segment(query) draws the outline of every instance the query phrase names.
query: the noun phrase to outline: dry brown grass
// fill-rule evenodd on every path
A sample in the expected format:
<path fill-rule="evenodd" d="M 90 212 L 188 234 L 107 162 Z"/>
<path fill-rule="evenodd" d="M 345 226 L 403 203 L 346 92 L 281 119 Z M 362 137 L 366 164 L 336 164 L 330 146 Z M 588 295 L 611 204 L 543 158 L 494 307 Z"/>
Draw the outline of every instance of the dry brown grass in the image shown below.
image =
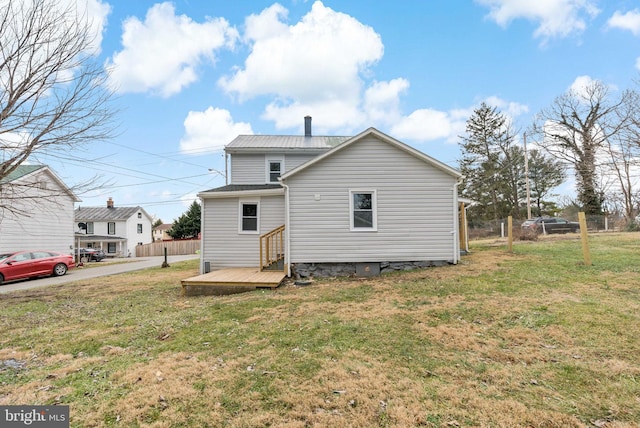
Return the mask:
<path fill-rule="evenodd" d="M 415 271 L 372 279 L 338 279 L 319 281 L 308 287 L 284 286 L 273 292 L 256 292 L 227 296 L 181 297 L 179 280 L 195 274 L 195 263 L 171 270 L 156 269 L 93 281 L 0 296 L 1 313 L 0 362 L 14 360 L 25 364 L 21 369 L 0 367 L 0 404 L 69 404 L 73 426 L 224 427 L 372 427 L 470 427 L 634 427 L 640 419 L 640 342 L 631 328 L 638 325 L 640 279 L 637 270 L 624 270 L 624 263 L 585 272 L 573 262 L 546 272 L 536 245 L 566 244 L 566 240 L 557 239 L 526 242 L 510 255 L 499 240 L 483 243 L 459 265 Z M 528 274 L 535 265 L 536 276 Z"/>

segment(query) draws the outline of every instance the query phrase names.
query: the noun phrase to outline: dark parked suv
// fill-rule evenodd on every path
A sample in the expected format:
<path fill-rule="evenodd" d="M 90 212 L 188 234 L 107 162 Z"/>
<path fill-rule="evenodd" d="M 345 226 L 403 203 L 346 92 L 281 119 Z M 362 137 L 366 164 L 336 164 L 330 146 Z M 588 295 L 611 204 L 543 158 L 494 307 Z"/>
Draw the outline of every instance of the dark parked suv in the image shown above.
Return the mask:
<path fill-rule="evenodd" d="M 532 219 L 526 220 L 521 227 L 523 231 L 532 231 L 537 233 L 541 233 L 545 232 L 549 234 L 554 233 L 580 232 L 580 224 L 576 222 L 571 222 L 562 218 L 544 217 L 539 217 Z"/>

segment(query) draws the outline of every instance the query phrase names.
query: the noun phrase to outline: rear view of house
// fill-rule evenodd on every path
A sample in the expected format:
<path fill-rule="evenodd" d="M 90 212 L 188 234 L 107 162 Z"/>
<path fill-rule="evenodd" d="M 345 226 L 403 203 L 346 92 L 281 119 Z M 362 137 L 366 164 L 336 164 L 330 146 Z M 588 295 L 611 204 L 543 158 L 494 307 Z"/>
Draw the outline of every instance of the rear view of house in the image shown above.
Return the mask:
<path fill-rule="evenodd" d="M 224 149 L 231 158 L 231 184 L 198 194 L 202 200 L 202 272 L 207 265 L 214 269 L 235 266 L 260 266 L 264 268 L 282 257 L 282 268 L 298 277 L 361 273 L 375 273 L 391 269 L 404 269 L 441 263 L 458 263 L 460 253 L 458 219 L 457 187 L 461 177 L 459 172 L 372 127 L 353 137 L 319 137 L 311 135 L 310 118 L 306 118 L 305 136 L 239 136 Z"/>

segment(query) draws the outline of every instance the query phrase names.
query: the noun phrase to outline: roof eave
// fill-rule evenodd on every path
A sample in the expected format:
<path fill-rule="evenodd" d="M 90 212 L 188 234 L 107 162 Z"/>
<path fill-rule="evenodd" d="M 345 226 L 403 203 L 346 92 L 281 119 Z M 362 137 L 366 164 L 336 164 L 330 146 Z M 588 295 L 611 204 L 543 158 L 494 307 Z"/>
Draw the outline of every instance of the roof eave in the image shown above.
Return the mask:
<path fill-rule="evenodd" d="M 269 196 L 275 196 L 284 195 L 284 188 L 279 188 L 275 189 L 257 189 L 234 191 L 218 191 L 214 192 L 208 191 L 198 193 L 198 197 L 202 199 L 221 199 L 239 197 L 246 197 Z"/>

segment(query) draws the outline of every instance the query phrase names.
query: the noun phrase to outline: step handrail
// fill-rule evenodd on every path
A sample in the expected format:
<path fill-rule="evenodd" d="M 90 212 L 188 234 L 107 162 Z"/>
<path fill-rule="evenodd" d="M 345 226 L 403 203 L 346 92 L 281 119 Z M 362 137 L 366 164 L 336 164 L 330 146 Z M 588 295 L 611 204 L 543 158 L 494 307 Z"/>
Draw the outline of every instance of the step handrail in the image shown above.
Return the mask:
<path fill-rule="evenodd" d="M 260 250 L 260 271 L 262 271 L 266 268 L 284 259 L 284 237 L 285 225 L 282 225 L 260 236 L 259 240 Z"/>

